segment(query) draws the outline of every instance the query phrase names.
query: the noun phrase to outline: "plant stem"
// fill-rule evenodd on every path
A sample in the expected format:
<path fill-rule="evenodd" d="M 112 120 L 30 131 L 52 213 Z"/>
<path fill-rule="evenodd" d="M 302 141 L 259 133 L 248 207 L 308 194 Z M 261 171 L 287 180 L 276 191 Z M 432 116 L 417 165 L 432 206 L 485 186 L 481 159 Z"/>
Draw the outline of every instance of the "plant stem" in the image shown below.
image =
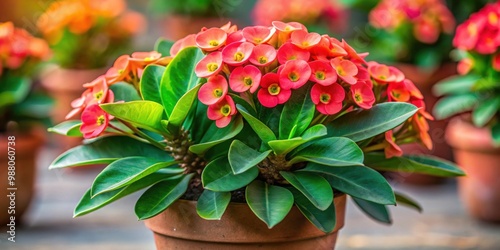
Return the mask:
<path fill-rule="evenodd" d="M 362 149 L 364 153 L 376 151 L 380 150 L 385 148 L 385 142 L 381 142 L 383 143 L 373 145 L 365 148 L 363 149 Z"/>
<path fill-rule="evenodd" d="M 165 145 L 162 144 L 157 141 L 148 135 L 141 131 L 137 128 L 131 124 L 122 120 L 120 120 L 121 122 L 129 128 L 135 133 L 139 135 L 141 137 L 145 139 L 151 144 L 161 149 L 161 150 L 165 150 Z"/>

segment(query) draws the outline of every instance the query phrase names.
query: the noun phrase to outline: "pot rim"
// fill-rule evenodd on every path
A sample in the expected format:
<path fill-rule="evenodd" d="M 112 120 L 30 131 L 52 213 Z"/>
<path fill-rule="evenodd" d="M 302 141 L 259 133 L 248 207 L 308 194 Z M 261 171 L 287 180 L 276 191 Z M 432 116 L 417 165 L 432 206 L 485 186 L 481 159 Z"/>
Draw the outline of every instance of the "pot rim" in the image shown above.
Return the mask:
<path fill-rule="evenodd" d="M 451 119 L 447 127 L 445 134 L 445 138 L 448 144 L 453 148 L 477 152 L 492 153 L 500 154 L 500 146 L 495 146 L 492 139 L 491 135 L 491 131 L 487 127 L 481 128 L 476 127 L 464 117 L 460 116 L 461 117 L 455 117 Z"/>

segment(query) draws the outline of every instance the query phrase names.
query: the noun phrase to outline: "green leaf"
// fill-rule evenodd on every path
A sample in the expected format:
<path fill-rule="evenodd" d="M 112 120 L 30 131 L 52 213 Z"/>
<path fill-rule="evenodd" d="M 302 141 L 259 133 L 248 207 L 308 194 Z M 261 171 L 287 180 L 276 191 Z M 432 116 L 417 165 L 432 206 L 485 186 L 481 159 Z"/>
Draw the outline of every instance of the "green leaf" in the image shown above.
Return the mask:
<path fill-rule="evenodd" d="M 291 138 L 293 139 L 277 140 L 269 141 L 268 144 L 275 154 L 279 155 L 286 154 L 290 152 L 294 149 L 314 139 L 316 139 L 326 135 L 327 134 L 327 130 L 325 126 L 321 124 L 318 124 L 306 130 L 301 137 Z"/>
<path fill-rule="evenodd" d="M 156 65 L 152 64 L 147 66 L 144 70 L 140 82 L 140 89 L 142 97 L 145 100 L 156 102 L 162 104 L 160 93 L 160 88 L 161 80 L 166 69 L 164 66 Z"/>
<path fill-rule="evenodd" d="M 202 84 L 198 84 L 198 85 L 190 90 L 179 99 L 174 108 L 169 118 L 168 123 L 169 127 L 173 127 L 173 129 L 178 130 L 181 126 L 185 120 L 191 110 L 194 103 L 197 98 L 198 91 Z"/>
<path fill-rule="evenodd" d="M 149 101 L 131 101 L 133 102 L 120 103 L 100 104 L 101 108 L 107 113 L 119 119 L 130 123 L 135 126 L 149 130 L 158 133 L 164 133 L 164 129 L 161 125 L 161 121 L 163 117 L 163 107 L 159 104 L 155 102 Z"/>
<path fill-rule="evenodd" d="M 242 117 L 238 117 L 227 126 L 223 128 L 218 128 L 213 122 L 202 138 L 199 144 L 196 144 L 189 147 L 190 151 L 196 154 L 201 155 L 203 154 L 212 147 L 232 138 L 236 136 L 243 128 L 243 122 L 241 118 Z"/>
<path fill-rule="evenodd" d="M 139 95 L 138 90 L 136 90 L 134 86 L 128 83 L 124 82 L 119 82 L 110 86 L 110 88 L 113 92 L 114 96 L 114 102 L 122 101 L 126 102 L 137 101 L 142 100 L 140 96 Z"/>
<path fill-rule="evenodd" d="M 294 201 L 292 193 L 285 188 L 268 184 L 257 180 L 247 186 L 245 194 L 247 202 L 250 208 L 258 218 L 267 224 L 268 228 L 272 228 L 284 219 L 291 209 L 293 205 Z"/>
<path fill-rule="evenodd" d="M 479 101 L 477 96 L 473 93 L 466 93 L 468 94 L 463 94 L 445 97 L 441 99 L 435 104 L 434 108 L 433 113 L 438 120 L 445 119 L 454 115 L 468 111 L 472 109 Z"/>
<path fill-rule="evenodd" d="M 500 146 L 500 122 L 497 121 L 491 128 L 491 133 L 494 144 L 498 146 L 499 144 Z"/>
<path fill-rule="evenodd" d="M 329 233 L 333 231 L 336 225 L 336 215 L 335 206 L 333 201 L 327 209 L 323 211 L 319 209 L 310 202 L 310 200 L 305 197 L 301 192 L 294 188 L 289 188 L 293 195 L 295 203 L 301 213 L 314 225 L 320 230 L 326 233 Z"/>
<path fill-rule="evenodd" d="M 412 104 L 397 102 L 391 102 L 378 104 L 368 110 L 353 111 L 346 114 L 335 120 L 327 126 L 329 136 L 346 137 L 351 139 L 357 142 L 383 133 L 401 124 L 418 111 L 418 109 Z"/>
<path fill-rule="evenodd" d="M 431 175 L 444 177 L 463 176 L 466 174 L 453 163 L 433 156 L 416 155 L 399 157 L 394 157 L 386 159 L 384 153 L 370 153 L 366 155 L 365 164 L 368 166 L 377 170 L 388 171 L 414 173 L 426 174 Z"/>
<path fill-rule="evenodd" d="M 331 187 L 327 181 L 323 177 L 319 175 L 314 173 L 304 172 L 292 172 L 280 171 L 280 173 L 289 183 L 303 194 L 314 206 L 320 210 L 324 211 L 332 204 L 333 200 L 333 192 Z"/>
<path fill-rule="evenodd" d="M 244 107 L 238 104 L 237 103 L 237 108 L 244 118 L 252 128 L 265 144 L 266 143 L 272 140 L 276 140 L 276 137 L 272 130 L 263 123 L 258 119 L 250 114 Z"/>
<path fill-rule="evenodd" d="M 397 204 L 405 205 L 409 207 L 413 208 L 419 212 L 422 212 L 422 208 L 416 201 L 409 197 L 405 195 L 398 192 L 395 192 L 395 195 Z"/>
<path fill-rule="evenodd" d="M 2 77 L 2 82 L 0 85 L 0 109 L 7 106 L 12 104 L 19 103 L 26 98 L 29 93 L 31 88 L 32 82 L 28 77 L 21 77 L 13 75 L 6 71 Z"/>
<path fill-rule="evenodd" d="M 383 205 L 375 203 L 365 200 L 354 197 L 352 197 L 356 205 L 367 215 L 373 219 L 374 219 L 382 223 L 389 224 L 393 223 L 392 222 L 392 221 L 389 211 L 385 205 Z"/>
<path fill-rule="evenodd" d="M 145 188 L 168 178 L 173 178 L 171 174 L 167 174 L 159 172 L 157 172 L 143 178 L 139 181 L 133 183 L 128 186 L 112 191 L 101 194 L 96 196 L 92 198 L 91 193 L 91 189 L 89 188 L 79 202 L 75 209 L 74 213 L 74 217 L 78 217 L 89 213 L 99 209 L 121 198 Z"/>
<path fill-rule="evenodd" d="M 238 140 L 234 140 L 231 144 L 229 148 L 228 157 L 231 168 L 234 174 L 239 174 L 244 172 L 256 165 L 265 159 L 271 152 L 271 150 L 262 153 L 253 149 L 242 142 Z"/>
<path fill-rule="evenodd" d="M 237 189 L 241 188 L 245 186 L 251 182 L 257 177 L 259 172 L 257 167 L 250 168 L 245 172 L 238 174 L 234 174 L 229 163 L 228 159 L 225 157 L 220 157 L 209 163 L 207 165 L 203 170 L 201 177 L 202 182 L 204 188 L 210 190 L 220 192 L 229 191 L 233 191 Z"/>
<path fill-rule="evenodd" d="M 73 166 L 80 166 L 96 164 L 108 164 L 116 160 L 127 157 L 136 156 L 140 156 L 158 159 L 158 160 L 167 161 L 171 158 L 169 154 L 149 144 L 144 143 L 125 136 L 111 136 L 101 138 L 88 144 L 81 145 L 74 148 L 70 149 L 62 154 L 51 163 L 48 169 L 63 168 Z"/>
<path fill-rule="evenodd" d="M 63 135 L 77 137 L 81 137 L 83 136 L 81 132 L 80 131 L 80 127 L 82 123 L 80 120 L 69 120 L 61 123 L 53 127 L 48 129 L 49 132 L 51 132 Z"/>
<path fill-rule="evenodd" d="M 174 43 L 173 41 L 168 40 L 160 38 L 160 39 L 157 40 L 154 47 L 154 50 L 162 54 L 163 57 L 170 56 L 170 50 Z"/>
<path fill-rule="evenodd" d="M 473 110 L 472 115 L 472 120 L 475 126 L 479 127 L 483 127 L 484 126 L 493 118 L 500 108 L 500 96 L 495 97 L 484 100 L 484 102 L 479 103 L 477 107 Z"/>
<path fill-rule="evenodd" d="M 133 156 L 120 159 L 110 164 L 98 174 L 93 183 L 91 189 L 92 198 L 93 197 L 102 193 L 118 189 L 129 185 L 134 182 L 139 180 L 161 169 L 166 168 L 164 171 L 167 171 L 172 174 L 180 174 L 185 170 L 181 168 L 168 168 L 167 167 L 178 164 L 172 158 L 171 161 L 162 161 L 157 159 L 138 156 Z"/>
<path fill-rule="evenodd" d="M 313 163 L 309 163 L 304 169 L 298 171 L 303 171 L 317 173 L 323 175 L 333 188 L 340 191 L 355 197 L 382 204 L 396 204 L 396 203 L 393 191 L 391 187 L 387 181 L 381 174 L 374 170 L 364 166 L 358 166 L 336 167 L 325 166 Z"/>
<path fill-rule="evenodd" d="M 458 94 L 465 94 L 470 92 L 474 85 L 481 77 L 474 75 L 467 75 L 463 76 L 452 76 L 445 79 L 441 81 L 434 86 L 432 90 L 434 95 L 438 96 Z"/>
<path fill-rule="evenodd" d="M 202 194 L 199 198 L 197 202 L 196 210 L 199 216 L 204 219 L 209 220 L 220 220 L 230 202 L 231 198 L 231 192 L 215 192 L 208 190 L 204 190 Z"/>
<path fill-rule="evenodd" d="M 162 212 L 166 209 L 173 203 L 181 197 L 186 191 L 188 187 L 190 181 L 194 174 L 183 175 L 182 178 L 165 180 L 155 184 L 143 193 L 136 203 L 135 208 L 135 212 L 139 219 L 142 220 L 150 218 L 155 216 Z"/>
<path fill-rule="evenodd" d="M 43 93 L 37 92 L 31 92 L 22 102 L 18 103 L 12 107 L 11 113 L 18 117 L 22 117 L 38 119 L 45 119 L 49 117 L 54 107 L 54 100 L 48 96 Z"/>
<path fill-rule="evenodd" d="M 204 56 L 201 50 L 195 47 L 191 47 L 181 50 L 169 64 L 166 69 L 161 81 L 160 90 L 161 99 L 167 115 L 169 118 L 177 102 L 181 97 L 198 84 L 199 80 L 195 73 L 195 67 L 197 64 Z"/>
<path fill-rule="evenodd" d="M 307 146 L 292 153 L 291 157 L 290 164 L 307 161 L 329 166 L 340 166 L 363 165 L 363 160 L 364 156 L 362 151 L 355 142 L 349 139 L 340 137 L 331 137 L 314 141 Z"/>
<path fill-rule="evenodd" d="M 294 137 L 303 133 L 309 126 L 314 117 L 315 111 L 315 106 L 311 99 L 310 94 L 310 88 L 302 88 L 294 92 L 289 100 L 285 104 L 281 113 L 280 121 L 279 126 L 279 139 L 290 139 Z"/>

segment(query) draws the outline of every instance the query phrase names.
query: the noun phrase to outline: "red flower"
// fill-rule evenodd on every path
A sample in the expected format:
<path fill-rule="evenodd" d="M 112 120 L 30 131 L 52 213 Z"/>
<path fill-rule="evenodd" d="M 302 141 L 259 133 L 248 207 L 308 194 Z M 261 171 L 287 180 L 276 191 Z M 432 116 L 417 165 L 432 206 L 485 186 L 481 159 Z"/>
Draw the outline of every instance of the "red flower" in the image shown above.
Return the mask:
<path fill-rule="evenodd" d="M 153 51 L 149 52 L 134 52 L 129 59 L 129 63 L 132 67 L 137 68 L 143 68 L 147 65 L 153 63 L 159 59 L 160 59 L 162 55 L 158 52 L 156 51 Z"/>
<path fill-rule="evenodd" d="M 470 58 L 464 58 L 458 62 L 457 68 L 457 72 L 462 75 L 469 73 L 472 68 L 474 64 L 474 61 Z M 495 56 L 493 60 L 493 68 L 498 71 L 498 68 L 496 67 L 500 66 L 499 64 L 496 64 L 497 56 Z"/>
<path fill-rule="evenodd" d="M 244 92 L 248 90 L 252 93 L 256 91 L 259 86 L 261 79 L 262 75 L 259 69 L 252 65 L 248 65 L 244 67 L 239 67 L 233 70 L 229 78 L 229 84 L 232 90 L 236 92 Z"/>
<path fill-rule="evenodd" d="M 171 56 L 175 56 L 178 52 L 187 47 L 192 47 L 196 46 L 196 42 L 195 37 L 196 39 L 196 34 L 192 34 L 187 36 L 186 37 L 175 42 L 170 49 L 170 54 Z"/>
<path fill-rule="evenodd" d="M 256 46 L 255 46 L 251 55 L 249 59 L 250 62 L 255 65 L 260 66 L 267 66 L 273 62 L 276 58 L 277 53 L 274 47 L 266 44 L 261 44 Z"/>
<path fill-rule="evenodd" d="M 259 101 L 264 107 L 271 108 L 284 103 L 290 98 L 291 94 L 291 90 L 283 88 L 280 84 L 279 77 L 277 73 L 268 73 L 262 77 L 260 85 L 261 89 L 258 91 L 257 96 Z"/>
<path fill-rule="evenodd" d="M 332 115 L 338 113 L 342 109 L 343 103 L 342 103 L 345 97 L 345 90 L 338 83 L 334 83 L 329 86 L 324 86 L 320 84 L 314 84 L 311 90 L 311 98 L 313 102 L 316 106 L 316 109 L 321 113 L 327 115 Z"/>
<path fill-rule="evenodd" d="M 387 93 L 389 98 L 389 101 L 393 101 L 406 102 L 410 100 L 410 93 L 406 86 L 407 85 L 403 82 L 393 82 L 395 83 L 390 83 L 387 89 Z"/>
<path fill-rule="evenodd" d="M 218 49 L 225 44 L 227 37 L 227 32 L 219 28 L 211 28 L 197 34 L 195 38 L 196 44 L 198 47 L 206 51 L 213 51 Z"/>
<path fill-rule="evenodd" d="M 494 55 L 492 61 L 492 65 L 493 69 L 497 70 L 495 71 L 500 71 L 500 53 L 498 53 Z M 471 66 L 472 68 L 472 60 L 468 59 L 471 61 L 470 66 L 471 64 L 470 68 Z M 460 67 L 460 63 L 465 60 L 466 59 L 462 60 L 459 64 L 459 68 Z"/>
<path fill-rule="evenodd" d="M 286 33 L 292 32 L 298 30 L 303 30 L 307 31 L 306 27 L 302 24 L 297 22 L 290 22 L 286 23 L 279 21 L 273 21 L 272 24 L 276 29 L 282 32 L 288 32 Z"/>
<path fill-rule="evenodd" d="M 358 80 L 354 77 L 358 74 L 358 69 L 356 65 L 351 61 L 342 59 L 343 58 L 338 57 L 331 60 L 331 64 L 336 71 L 338 76 L 343 80 L 349 84 L 354 85 L 357 81 Z"/>
<path fill-rule="evenodd" d="M 320 43 L 321 37 L 318 33 L 309 33 L 306 31 L 302 30 L 298 30 L 291 33 L 291 43 L 303 49 L 309 49 Z"/>
<path fill-rule="evenodd" d="M 337 76 L 336 72 L 328 61 L 322 61 L 319 60 L 315 61 L 309 62 L 309 65 L 311 69 L 312 73 L 309 79 L 309 80 L 320 84 L 326 86 L 330 85 L 335 82 L 337 81 Z"/>
<path fill-rule="evenodd" d="M 372 89 L 369 83 L 362 81 L 358 81 L 356 84 L 352 85 L 350 89 L 352 97 L 355 103 L 360 107 L 364 109 L 370 109 L 373 105 L 375 101 L 375 97 Z"/>
<path fill-rule="evenodd" d="M 224 76 L 220 75 L 216 75 L 209 77 L 207 82 L 201 87 L 198 93 L 198 98 L 203 104 L 207 105 L 211 105 L 216 103 L 222 100 L 227 95 L 228 89 L 228 84 Z"/>
<path fill-rule="evenodd" d="M 98 104 L 94 104 L 85 108 L 83 112 L 81 117 L 82 123 L 80 130 L 86 139 L 94 138 L 102 134 L 107 127 L 109 123 L 110 118 L 108 114 L 101 109 Z"/>
<path fill-rule="evenodd" d="M 401 148 L 396 144 L 395 139 L 393 136 L 393 131 L 391 130 L 386 132 L 385 133 L 385 146 L 384 150 L 386 158 L 391 158 L 395 156 L 402 156 L 403 154 L 403 152 Z"/>
<path fill-rule="evenodd" d="M 279 73 L 279 78 L 280 84 L 283 88 L 288 89 L 297 89 L 304 85 L 309 79 L 311 75 L 311 69 L 309 65 L 306 61 L 302 60 L 292 60 L 287 62 Z"/>
<path fill-rule="evenodd" d="M 111 84 L 125 80 L 129 76 L 130 72 L 129 63 L 130 56 L 126 55 L 122 55 L 114 62 L 113 67 L 112 67 L 106 72 L 105 77 L 108 83 Z"/>
<path fill-rule="evenodd" d="M 258 44 L 266 43 L 267 42 L 271 39 L 275 32 L 275 28 L 270 28 L 263 26 L 254 26 L 252 27 L 247 27 L 242 30 L 243 34 L 243 36 L 247 41 L 257 45 Z"/>
<path fill-rule="evenodd" d="M 226 127 L 231 121 L 232 116 L 236 114 L 237 110 L 236 109 L 235 104 L 231 97 L 227 94 L 221 101 L 215 104 L 209 106 L 207 110 L 207 115 L 210 120 L 215 120 L 216 122 L 216 126 L 220 128 Z"/>
<path fill-rule="evenodd" d="M 497 28 L 493 29 L 484 29 L 481 33 L 477 42 L 475 49 L 478 53 L 483 54 L 491 54 L 495 53 L 497 49 L 500 44 L 500 33 Z"/>
<path fill-rule="evenodd" d="M 459 25 L 456 30 L 456 34 L 453 40 L 453 45 L 458 48 L 464 50 L 471 50 L 475 48 L 480 35 L 485 27 L 485 21 L 480 14 L 476 13 L 476 14 L 471 15 L 470 19 Z"/>
<path fill-rule="evenodd" d="M 310 52 L 306 50 L 300 48 L 290 43 L 285 43 L 285 44 L 281 46 L 278 50 L 277 57 L 278 57 L 278 61 L 280 64 L 284 64 L 288 61 L 293 60 L 300 60 L 309 61 L 310 56 Z"/>
<path fill-rule="evenodd" d="M 233 32 L 229 34 L 226 40 L 226 44 L 231 44 L 237 42 L 245 42 L 245 37 L 244 39 L 243 34 L 241 30 L 240 30 Z"/>
<path fill-rule="evenodd" d="M 235 66 L 239 66 L 247 62 L 251 55 L 253 50 L 254 46 L 252 43 L 244 42 L 235 42 L 228 45 L 222 50 L 222 54 L 223 62 L 227 63 L 228 65 Z"/>
<path fill-rule="evenodd" d="M 213 52 L 209 54 L 199 61 L 195 68 L 195 72 L 198 77 L 209 77 L 218 74 L 221 70 L 223 66 L 222 52 L 216 51 L 218 52 Z"/>

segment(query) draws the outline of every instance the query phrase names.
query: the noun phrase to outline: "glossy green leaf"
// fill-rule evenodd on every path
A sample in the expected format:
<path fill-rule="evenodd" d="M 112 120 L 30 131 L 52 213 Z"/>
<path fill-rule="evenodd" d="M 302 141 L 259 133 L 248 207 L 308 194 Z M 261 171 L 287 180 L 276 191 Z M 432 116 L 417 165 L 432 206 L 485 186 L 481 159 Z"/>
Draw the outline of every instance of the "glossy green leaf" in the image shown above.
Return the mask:
<path fill-rule="evenodd" d="M 200 143 L 190 146 L 189 150 L 194 153 L 200 155 L 204 154 L 208 150 L 214 146 L 219 144 L 236 136 L 243 128 L 243 122 L 241 117 L 236 117 L 229 125 L 223 128 L 218 128 L 213 121 L 212 124 L 201 139 Z"/>
<path fill-rule="evenodd" d="M 285 188 L 268 184 L 261 181 L 256 180 L 246 187 L 245 195 L 248 204 L 250 208 L 258 218 L 267 224 L 268 228 L 272 228 L 284 219 L 293 206 L 294 200 L 292 193 Z"/>
<path fill-rule="evenodd" d="M 163 57 L 168 56 L 170 56 L 170 50 L 174 43 L 174 42 L 169 40 L 163 39 L 162 40 L 161 38 L 157 40 L 154 47 L 154 50 L 162 54 Z"/>
<path fill-rule="evenodd" d="M 418 173 L 446 177 L 461 176 L 465 175 L 461 169 L 453 163 L 433 156 L 416 155 L 399 157 L 394 157 L 386 159 L 384 153 L 370 153 L 366 155 L 365 162 L 366 165 L 372 168 L 383 171 L 388 171 L 412 173 Z"/>
<path fill-rule="evenodd" d="M 261 152 L 257 151 L 238 140 L 234 140 L 231 144 L 229 148 L 228 157 L 231 168 L 234 174 L 239 174 L 244 172 L 256 165 L 262 161 L 268 156 L 271 151 Z"/>
<path fill-rule="evenodd" d="M 214 192 L 210 190 L 204 190 L 202 194 L 199 198 L 197 202 L 196 210 L 199 216 L 204 219 L 209 220 L 220 220 L 230 202 L 231 198 L 231 192 Z"/>
<path fill-rule="evenodd" d="M 109 87 L 113 92 L 114 96 L 114 102 L 124 101 L 125 102 L 137 101 L 142 100 L 138 92 L 133 85 L 125 82 L 119 82 L 114 84 Z"/>
<path fill-rule="evenodd" d="M 468 93 L 464 94 L 457 95 L 444 97 L 437 102 L 434 107 L 433 113 L 438 120 L 445 119 L 454 115 L 462 113 L 471 110 L 479 101 L 477 96 L 473 93 Z"/>
<path fill-rule="evenodd" d="M 293 195 L 295 204 L 301 213 L 314 225 L 319 229 L 325 233 L 329 233 L 333 231 L 336 225 L 336 215 L 335 206 L 333 201 L 327 209 L 323 211 L 314 206 L 309 199 L 304 196 L 301 192 L 294 188 L 289 188 Z"/>
<path fill-rule="evenodd" d="M 491 133 L 494 144 L 498 146 L 499 144 L 500 146 L 500 122 L 497 121 L 491 128 Z"/>
<path fill-rule="evenodd" d="M 125 136 L 112 136 L 110 137 L 104 137 L 90 143 L 78 146 L 63 153 L 53 161 L 49 167 L 49 169 L 61 168 L 75 166 L 80 166 L 98 164 L 108 164 L 116 160 L 127 157 L 136 156 L 140 156 L 158 159 L 158 160 L 167 161 L 171 158 L 169 154 L 149 144 L 144 143 Z"/>
<path fill-rule="evenodd" d="M 272 140 L 276 140 L 276 137 L 273 131 L 258 119 L 250 114 L 244 107 L 240 105 L 236 105 L 238 110 L 242 115 L 243 117 L 257 134 L 261 140 L 265 143 L 266 143 Z"/>
<path fill-rule="evenodd" d="M 142 97 L 145 100 L 156 102 L 162 104 L 160 93 L 160 88 L 161 80 L 166 68 L 164 66 L 156 65 L 152 64 L 147 66 L 144 70 L 140 82 L 140 89 Z"/>
<path fill-rule="evenodd" d="M 418 202 L 411 198 L 405 195 L 398 192 L 395 192 L 395 196 L 397 204 L 400 205 L 405 205 L 418 211 L 418 212 L 422 212 L 422 208 L 418 203 Z"/>
<path fill-rule="evenodd" d="M 163 105 L 163 106 L 168 117 L 172 114 L 173 110 L 179 99 L 198 84 L 200 80 L 195 73 L 195 67 L 197 64 L 204 56 L 201 50 L 195 47 L 191 47 L 181 50 L 169 64 L 166 69 L 161 81 L 160 89 L 160 93 Z"/>
<path fill-rule="evenodd" d="M 142 220 L 150 218 L 157 215 L 162 212 L 166 209 L 173 203 L 181 197 L 186 191 L 189 185 L 189 183 L 194 174 L 187 174 L 189 175 L 184 175 L 180 178 L 176 179 L 171 179 L 159 182 L 154 185 L 145 191 L 136 203 L 135 208 L 135 212 L 139 219 Z"/>
<path fill-rule="evenodd" d="M 167 168 L 167 167 L 178 164 L 172 159 L 169 161 L 162 161 L 157 159 L 138 156 L 133 156 L 120 159 L 111 163 L 103 170 L 98 174 L 93 183 L 91 188 L 92 196 L 93 197 L 102 193 L 118 189 L 129 185 L 134 182 L 139 180 L 161 169 L 166 168 L 165 170 L 172 174 L 180 174 L 185 170 L 181 168 Z"/>
<path fill-rule="evenodd" d="M 292 172 L 280 171 L 280 173 L 289 183 L 303 194 L 314 206 L 320 210 L 324 211 L 332 204 L 333 200 L 333 192 L 331 187 L 329 183 L 321 176 L 317 174 L 308 172 Z"/>
<path fill-rule="evenodd" d="M 326 135 L 327 134 L 327 130 L 325 126 L 321 124 L 318 124 L 308 129 L 303 133 L 301 137 L 297 137 L 290 139 L 269 141 L 268 144 L 275 154 L 279 155 L 286 154 L 290 152 L 296 148 L 314 139 L 316 139 Z"/>
<path fill-rule="evenodd" d="M 310 97 L 310 88 L 301 88 L 301 89 L 294 91 L 292 95 L 288 101 L 284 105 L 283 110 L 281 113 L 279 127 L 279 140 L 290 139 L 302 134 L 309 126 L 314 117 L 315 112 L 316 108 Z"/>
<path fill-rule="evenodd" d="M 80 127 L 82 123 L 80 120 L 69 120 L 61 123 L 53 127 L 48 129 L 49 132 L 51 132 L 63 135 L 75 137 L 81 137 L 83 136 L 81 132 L 80 131 Z"/>
<path fill-rule="evenodd" d="M 325 166 L 313 163 L 309 163 L 304 169 L 298 170 L 301 171 L 311 172 L 321 174 L 330 184 L 333 188 L 340 191 L 355 197 L 382 204 L 396 204 L 396 203 L 393 191 L 391 187 L 387 181 L 381 174 L 374 170 L 364 166 L 357 166 L 337 167 Z"/>
<path fill-rule="evenodd" d="M 472 120 L 475 126 L 480 127 L 482 127 L 486 125 L 498 112 L 500 108 L 500 96 L 496 96 L 496 97 L 484 100 L 483 102 L 479 103 L 477 107 L 473 110 L 472 115 Z"/>
<path fill-rule="evenodd" d="M 30 91 L 32 82 L 28 77 L 23 77 L 15 76 L 8 72 L 7 72 L 2 75 L 2 82 L 0 85 L 0 110 L 5 106 L 14 104 L 20 102 L 26 98 Z"/>
<path fill-rule="evenodd" d="M 347 137 L 357 142 L 383 133 L 401 124 L 417 112 L 417 108 L 411 104 L 399 102 L 391 102 L 378 104 L 367 110 L 352 111 L 344 115 L 327 125 L 329 136 Z"/>
<path fill-rule="evenodd" d="M 149 101 L 131 101 L 133 102 L 120 103 L 116 103 L 104 104 L 100 105 L 103 110 L 107 113 L 119 119 L 130 123 L 135 126 L 149 130 L 160 134 L 164 132 L 164 129 L 161 124 L 161 120 L 163 119 L 163 107 L 159 104 L 155 102 Z"/>
<path fill-rule="evenodd" d="M 340 166 L 363 165 L 363 160 L 364 156 L 362 151 L 355 142 L 347 138 L 337 137 L 331 137 L 314 141 L 307 146 L 292 153 L 291 157 L 290 164 L 307 161 L 330 166 Z"/>
<path fill-rule="evenodd" d="M 178 177 L 172 177 L 171 174 L 167 174 L 159 172 L 157 172 L 143 178 L 138 181 L 133 183 L 128 186 L 112 191 L 100 194 L 92 198 L 91 193 L 91 189 L 89 188 L 79 202 L 74 211 L 74 217 L 78 217 L 90 213 L 103 207 L 111 203 L 128 195 L 138 191 L 161 181 L 165 180 L 169 178 L 180 178 Z"/>
<path fill-rule="evenodd" d="M 383 205 L 375 203 L 365 200 L 354 197 L 352 197 L 356 205 L 367 215 L 373 219 L 386 224 L 390 224 L 393 222 L 392 221 L 389 210 L 387 209 L 386 205 Z"/>
<path fill-rule="evenodd" d="M 194 103 L 197 98 L 198 91 L 201 86 L 201 83 L 190 90 L 180 98 L 173 109 L 168 121 L 169 126 L 171 126 L 175 129 L 179 129 L 182 125 L 191 110 Z"/>
<path fill-rule="evenodd" d="M 202 173 L 201 178 L 204 188 L 210 190 L 220 192 L 229 191 L 233 191 L 243 187 L 250 183 L 257 177 L 259 172 L 257 167 L 250 168 L 245 172 L 238 174 L 234 174 L 229 163 L 228 159 L 225 157 L 221 157 L 207 164 Z"/>
<path fill-rule="evenodd" d="M 438 84 L 434 85 L 432 90 L 434 95 L 439 96 L 457 94 L 462 94 L 469 93 L 472 89 L 474 85 L 481 77 L 475 75 L 469 74 L 471 75 L 466 75 L 452 76 L 445 79 L 439 82 Z"/>

